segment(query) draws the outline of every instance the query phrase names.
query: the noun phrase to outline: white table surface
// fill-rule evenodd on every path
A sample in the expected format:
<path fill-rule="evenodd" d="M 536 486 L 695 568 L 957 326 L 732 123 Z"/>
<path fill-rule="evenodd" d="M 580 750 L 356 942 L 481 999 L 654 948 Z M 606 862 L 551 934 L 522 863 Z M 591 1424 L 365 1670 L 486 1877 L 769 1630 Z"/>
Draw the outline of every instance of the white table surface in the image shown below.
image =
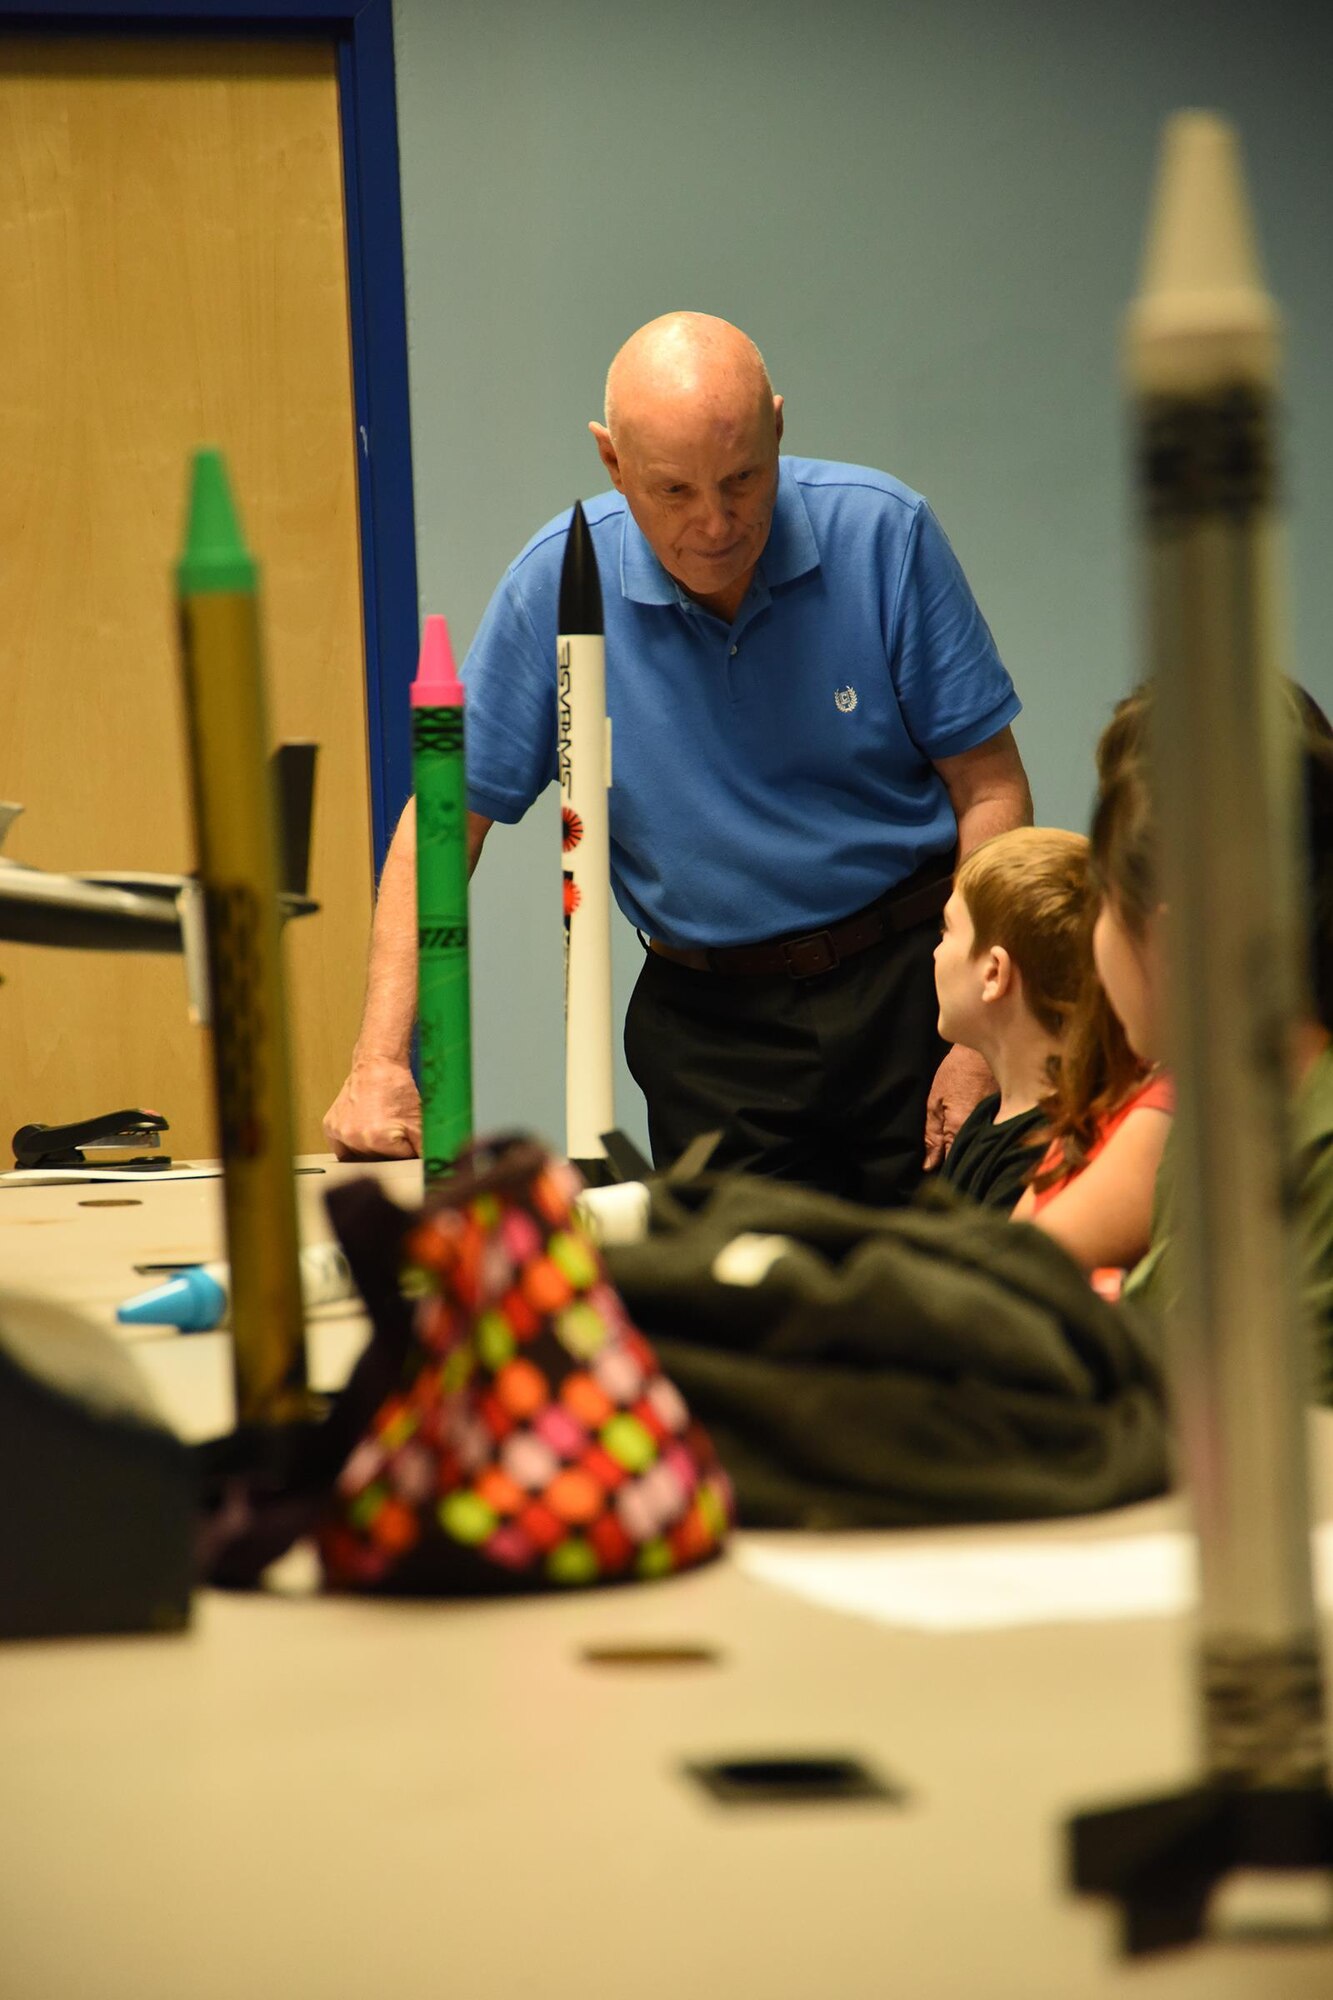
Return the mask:
<path fill-rule="evenodd" d="M 700 1573 L 651 1586 L 498 1604 L 398 1604 L 294 1595 L 199 1594 L 192 1630 L 178 1637 L 14 1644 L 0 1649 L 0 1987 L 3 2000 L 355 2000 L 400 1994 L 468 1999 L 877 2000 L 1077 2000 L 1101 1994 L 1290 2000 L 1333 1994 L 1333 1946 L 1212 1945 L 1127 1967 L 1114 1956 L 1112 1913 L 1062 1891 L 1062 1829 L 1069 1812 L 1185 1783 L 1193 1771 L 1189 1620 L 1173 1616 L 968 1633 L 915 1633 L 816 1608 L 745 1575 L 728 1559 Z M 115 1302 L 142 1284 L 133 1262 L 218 1253 L 217 1182 L 146 1187 L 137 1208 L 81 1208 L 79 1190 L 0 1189 L 0 1269 L 6 1281 L 62 1295 L 109 1325 Z M 857 1754 L 909 1792 L 905 1803 L 717 1807 L 681 1774 L 685 1759 L 800 1752 Z M 195 1437 L 227 1420 L 226 1336 L 149 1337 L 135 1329 L 133 1348 L 177 1423 Z M 1180 1525 L 1175 1501 L 1085 1521 L 842 1538 L 830 1547 L 957 1550 L 1075 1544 Z M 698 1643 L 716 1650 L 715 1664 L 617 1668 L 588 1664 L 585 1647 L 620 1643 Z M 362 1338 L 355 1312 L 327 1308 L 312 1327 L 312 1376 L 332 1383 Z M 346 1168 L 298 1180 L 306 1235 L 322 1234 L 317 1191 Z M 414 1199 L 419 1167 L 378 1169 L 399 1199 Z M 1333 1471 L 1333 1416 L 1320 1413 L 1315 1438 L 1327 1471 Z"/>

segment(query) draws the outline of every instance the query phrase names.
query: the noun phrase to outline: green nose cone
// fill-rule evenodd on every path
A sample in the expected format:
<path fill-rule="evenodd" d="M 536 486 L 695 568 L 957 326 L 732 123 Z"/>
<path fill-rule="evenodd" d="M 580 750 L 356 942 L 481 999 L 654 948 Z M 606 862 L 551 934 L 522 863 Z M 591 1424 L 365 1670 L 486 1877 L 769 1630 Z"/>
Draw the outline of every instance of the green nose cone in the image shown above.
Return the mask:
<path fill-rule="evenodd" d="M 192 467 L 185 544 L 177 565 L 177 586 L 182 595 L 210 592 L 255 591 L 258 569 L 244 542 L 222 453 L 214 447 L 196 451 Z"/>

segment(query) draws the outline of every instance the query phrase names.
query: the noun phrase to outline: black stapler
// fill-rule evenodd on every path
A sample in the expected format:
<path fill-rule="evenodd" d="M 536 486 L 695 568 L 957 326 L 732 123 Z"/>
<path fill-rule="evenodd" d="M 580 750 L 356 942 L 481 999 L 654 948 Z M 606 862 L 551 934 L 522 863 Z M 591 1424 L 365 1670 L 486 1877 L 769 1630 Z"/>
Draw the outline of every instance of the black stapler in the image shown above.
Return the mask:
<path fill-rule="evenodd" d="M 59 1126 L 32 1122 L 21 1127 L 12 1135 L 16 1168 L 46 1170 L 106 1166 L 150 1172 L 171 1167 L 171 1156 L 159 1152 L 154 1158 L 134 1151 L 139 1148 L 160 1148 L 160 1134 L 168 1129 L 168 1121 L 159 1113 L 139 1108 L 130 1108 Z M 117 1160 L 88 1160 L 84 1150 L 97 1154 L 124 1153 L 135 1156 Z"/>

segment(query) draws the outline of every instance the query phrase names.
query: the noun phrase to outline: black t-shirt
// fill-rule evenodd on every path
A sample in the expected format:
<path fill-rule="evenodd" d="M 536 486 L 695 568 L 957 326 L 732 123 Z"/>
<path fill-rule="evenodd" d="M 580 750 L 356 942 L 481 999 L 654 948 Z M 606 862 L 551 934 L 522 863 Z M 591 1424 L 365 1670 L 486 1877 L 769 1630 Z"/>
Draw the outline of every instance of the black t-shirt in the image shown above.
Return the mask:
<path fill-rule="evenodd" d="M 1045 1116 L 1037 1107 L 998 1123 L 994 1120 L 1001 1100 L 998 1091 L 983 1099 L 964 1122 L 940 1170 L 940 1178 L 982 1205 L 1012 1212 L 1025 1186 L 1026 1177 L 1045 1151 L 1046 1138 L 1034 1136 L 1045 1131 Z"/>

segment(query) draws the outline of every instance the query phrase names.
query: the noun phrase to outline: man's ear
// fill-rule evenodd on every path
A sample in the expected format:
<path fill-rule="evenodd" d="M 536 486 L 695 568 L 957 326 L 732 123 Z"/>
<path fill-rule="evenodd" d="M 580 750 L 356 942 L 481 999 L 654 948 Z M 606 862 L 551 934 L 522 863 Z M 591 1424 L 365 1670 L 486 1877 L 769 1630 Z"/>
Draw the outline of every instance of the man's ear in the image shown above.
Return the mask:
<path fill-rule="evenodd" d="M 607 426 L 590 420 L 588 427 L 596 444 L 599 456 L 617 491 L 624 491 L 618 455 Z"/>
<path fill-rule="evenodd" d="M 982 956 L 982 982 L 981 995 L 983 1002 L 995 1002 L 1001 1000 L 1011 991 L 1017 974 L 1010 955 L 1004 947 L 993 944 Z"/>
<path fill-rule="evenodd" d="M 780 444 L 784 430 L 784 398 L 780 395 L 775 395 L 773 399 L 776 441 Z"/>

